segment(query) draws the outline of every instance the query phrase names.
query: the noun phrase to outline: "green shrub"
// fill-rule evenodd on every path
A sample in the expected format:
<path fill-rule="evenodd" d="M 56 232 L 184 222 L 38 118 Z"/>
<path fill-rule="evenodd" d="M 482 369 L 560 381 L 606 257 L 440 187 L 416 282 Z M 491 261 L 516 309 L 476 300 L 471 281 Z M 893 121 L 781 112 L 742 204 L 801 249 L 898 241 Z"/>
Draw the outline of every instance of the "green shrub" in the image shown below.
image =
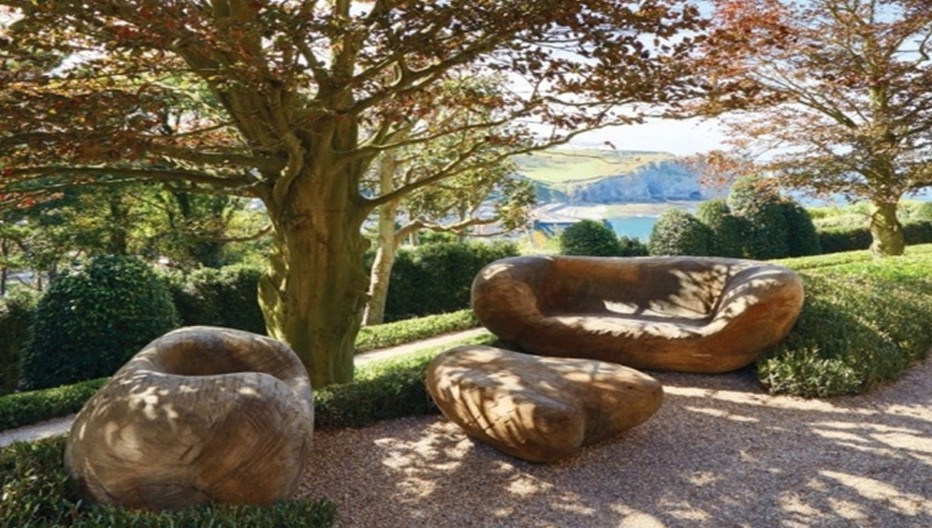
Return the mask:
<path fill-rule="evenodd" d="M 649 253 L 656 256 L 673 255 L 707 256 L 712 254 L 711 249 L 713 234 L 711 229 L 687 212 L 677 209 L 667 209 L 661 214 L 653 228 L 648 243 Z"/>
<path fill-rule="evenodd" d="M 22 352 L 26 345 L 34 317 L 38 296 L 30 290 L 16 290 L 6 298 L 0 298 L 0 343 L 0 395 L 13 391 L 16 387 L 20 378 L 20 360 Z"/>
<path fill-rule="evenodd" d="M 357 372 L 353 383 L 329 386 L 315 393 L 315 427 L 322 428 L 361 427 L 383 420 L 416 415 L 431 414 L 439 412 L 426 390 L 424 382 L 427 366 L 435 356 L 447 349 L 463 344 L 494 344 L 496 339 L 491 333 L 422 350 L 399 357 L 364 365 Z"/>
<path fill-rule="evenodd" d="M 380 368 L 377 375 L 367 376 L 361 371 L 352 383 L 327 387 L 315 393 L 315 426 L 321 428 L 363 427 L 381 420 L 434 413 L 438 411 L 426 391 L 424 380 L 427 366 L 433 357 L 428 355 L 418 355 Z"/>
<path fill-rule="evenodd" d="M 371 326 L 361 328 L 355 342 L 357 352 L 361 352 L 375 349 L 391 347 L 422 339 L 433 337 L 442 334 L 476 327 L 479 323 L 471 309 L 465 309 L 456 312 L 432 315 L 411 319 Z"/>
<path fill-rule="evenodd" d="M 183 325 L 187 326 L 196 325 L 220 326 L 248 331 L 262 335 L 266 333 L 265 323 L 258 300 L 258 283 L 263 271 L 256 267 L 235 265 L 221 268 L 201 268 L 176 281 L 172 290 L 173 298 Z"/>
<path fill-rule="evenodd" d="M 733 215 L 743 218 L 745 228 L 742 234 L 744 241 L 744 252 L 747 257 L 765 260 L 790 256 L 789 239 L 789 227 L 783 205 L 785 201 L 780 195 L 778 189 L 761 177 L 751 175 L 740 178 L 731 187 L 726 202 Z"/>
<path fill-rule="evenodd" d="M 56 280 L 38 303 L 30 346 L 24 351 L 21 362 L 22 374 L 21 387 L 25 389 L 52 387 L 68 383 L 110 375 L 150 341 L 177 326 L 178 318 L 167 287 L 146 264 L 131 257 L 100 256 L 92 259 L 86 267 Z"/>
<path fill-rule="evenodd" d="M 733 215 L 724 199 L 712 199 L 700 204 L 696 212 L 696 218 L 710 229 L 712 233 L 711 254 L 722 257 L 739 258 L 744 256 L 744 246 L 743 233 L 747 230 L 743 225 L 742 219 Z"/>
<path fill-rule="evenodd" d="M 390 286 L 386 302 L 385 321 L 389 322 L 427 315 L 454 312 L 469 307 L 471 284 L 476 274 L 487 264 L 499 259 L 518 255 L 516 246 L 509 243 L 462 242 L 425 245 L 399 251 L 392 271 Z"/>
<path fill-rule="evenodd" d="M 829 253 L 846 252 L 867 249 L 871 246 L 872 238 L 871 233 L 867 227 L 857 227 L 855 228 L 833 228 L 819 229 L 817 232 L 821 249 L 823 253 Z"/>
<path fill-rule="evenodd" d="M 903 224 L 904 236 L 908 245 L 914 245 L 932 243 L 932 221 L 915 221 Z"/>
<path fill-rule="evenodd" d="M 618 256 L 621 252 L 620 244 L 613 230 L 604 223 L 593 220 L 586 219 L 569 226 L 561 232 L 559 237 L 560 247 L 560 253 L 564 255 L 593 256 Z"/>
<path fill-rule="evenodd" d="M 649 250 L 647 245 L 639 239 L 635 237 L 629 237 L 625 235 L 621 235 L 618 239 L 620 249 L 619 256 L 627 257 L 649 256 Z"/>
<path fill-rule="evenodd" d="M 16 443 L 0 451 L 0 526 L 17 527 L 80 527 L 95 528 L 132 526 L 137 527 L 239 527 L 243 526 L 276 528 L 286 526 L 329 527 L 337 523 L 336 505 L 328 500 L 298 500 L 279 503 L 268 507 L 211 505 L 174 512 L 156 513 L 105 506 L 89 506 L 79 499 L 75 485 L 68 477 L 62 463 L 64 453 L 65 437 L 61 437 L 30 443 Z"/>
<path fill-rule="evenodd" d="M 823 266 L 801 270 L 807 298 L 799 318 L 788 338 L 758 362 L 758 377 L 771 392 L 823 397 L 864 392 L 883 382 L 898 378 L 913 361 L 926 357 L 932 338 L 932 319 L 928 315 L 932 309 L 932 246 L 916 246 L 907 256 L 877 260 L 860 258 L 832 263 L 825 258 Z M 789 265 L 806 259 L 785 262 Z"/>
<path fill-rule="evenodd" d="M 14 428 L 39 422 L 45 420 L 64 416 L 77 412 L 90 397 L 103 386 L 108 378 L 100 378 L 58 387 L 8 394 L 0 397 L 0 430 Z"/>
<path fill-rule="evenodd" d="M 786 201 L 781 204 L 786 221 L 788 254 L 783 256 L 797 257 L 822 254 L 822 250 L 818 234 L 811 218 L 806 209 L 792 201 Z"/>

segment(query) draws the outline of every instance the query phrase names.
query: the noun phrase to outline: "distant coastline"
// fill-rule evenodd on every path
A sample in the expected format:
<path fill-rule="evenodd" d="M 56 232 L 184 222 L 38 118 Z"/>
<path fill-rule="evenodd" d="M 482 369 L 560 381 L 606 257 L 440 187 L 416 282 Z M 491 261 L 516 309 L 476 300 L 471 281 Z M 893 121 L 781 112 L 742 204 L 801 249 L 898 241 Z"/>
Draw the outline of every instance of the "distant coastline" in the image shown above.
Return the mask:
<path fill-rule="evenodd" d="M 558 214 L 569 218 L 582 219 L 605 219 L 626 216 L 634 216 L 657 217 L 664 211 L 672 208 L 690 211 L 694 211 L 704 200 L 683 200 L 681 201 L 651 202 L 645 203 L 641 202 L 602 204 L 574 204 L 559 202 L 544 204 L 540 205 L 535 211 L 550 214 Z"/>
<path fill-rule="evenodd" d="M 571 204 L 562 202 L 543 204 L 533 211 L 532 218 L 553 224 L 564 224 L 587 219 L 608 222 L 618 236 L 625 235 L 646 241 L 657 219 L 664 211 L 672 208 L 693 212 L 704 200 L 687 200 L 682 201 L 616 203 L 610 204 Z"/>

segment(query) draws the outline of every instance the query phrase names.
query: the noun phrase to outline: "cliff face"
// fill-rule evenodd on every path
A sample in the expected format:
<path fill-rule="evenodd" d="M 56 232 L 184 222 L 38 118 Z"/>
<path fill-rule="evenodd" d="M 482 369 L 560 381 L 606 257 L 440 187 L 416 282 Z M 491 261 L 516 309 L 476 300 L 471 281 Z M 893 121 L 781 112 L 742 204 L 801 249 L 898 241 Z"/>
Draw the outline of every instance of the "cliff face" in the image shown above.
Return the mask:
<path fill-rule="evenodd" d="M 699 185 L 699 175 L 691 171 L 682 163 L 675 161 L 659 161 L 644 165 L 627 174 L 554 185 L 558 194 L 563 194 L 569 202 L 582 204 L 589 203 L 647 202 L 673 200 L 697 200 L 706 199 L 715 194 Z"/>

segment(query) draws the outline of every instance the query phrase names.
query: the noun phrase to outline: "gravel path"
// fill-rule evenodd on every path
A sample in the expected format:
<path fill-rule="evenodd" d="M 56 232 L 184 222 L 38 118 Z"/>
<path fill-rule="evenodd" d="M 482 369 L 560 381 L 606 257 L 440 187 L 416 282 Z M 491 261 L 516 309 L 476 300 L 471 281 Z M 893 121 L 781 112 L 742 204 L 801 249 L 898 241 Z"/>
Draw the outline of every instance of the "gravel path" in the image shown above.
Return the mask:
<path fill-rule="evenodd" d="M 338 502 L 346 527 L 618 527 L 622 528 L 723 527 L 780 528 L 822 527 L 932 528 L 932 359 L 914 367 L 904 379 L 863 396 L 820 400 L 767 396 L 748 372 L 714 376 L 655 373 L 665 386 L 665 403 L 654 417 L 614 442 L 597 446 L 557 465 L 536 465 L 513 459 L 464 436 L 458 428 L 441 417 L 417 417 L 384 422 L 368 428 L 318 431 L 302 494 L 311 497 L 328 497 Z"/>

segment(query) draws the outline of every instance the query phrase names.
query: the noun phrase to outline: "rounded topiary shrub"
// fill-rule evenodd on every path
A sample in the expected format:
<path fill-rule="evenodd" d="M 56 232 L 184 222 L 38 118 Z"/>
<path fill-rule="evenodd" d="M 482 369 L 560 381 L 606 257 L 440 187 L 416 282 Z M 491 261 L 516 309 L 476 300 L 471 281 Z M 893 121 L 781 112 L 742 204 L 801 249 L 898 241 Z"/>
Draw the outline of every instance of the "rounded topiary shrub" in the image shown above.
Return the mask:
<path fill-rule="evenodd" d="M 648 256 L 649 252 L 647 244 L 642 241 L 638 238 L 621 235 L 618 239 L 620 250 L 619 256 L 627 257 Z"/>
<path fill-rule="evenodd" d="M 678 255 L 701 256 L 711 256 L 712 231 L 695 217 L 687 212 L 677 209 L 668 209 L 661 214 L 653 228 L 648 243 L 648 248 L 651 255 L 658 256 L 674 256 Z"/>
<path fill-rule="evenodd" d="M 794 257 L 816 255 L 821 254 L 822 250 L 817 231 L 807 210 L 794 201 L 788 200 L 782 204 L 787 229 L 789 256 Z"/>
<path fill-rule="evenodd" d="M 587 219 L 574 224 L 563 230 L 559 237 L 560 245 L 560 253 L 564 255 L 595 256 L 618 256 L 622 252 L 619 243 L 613 230 L 603 223 Z"/>
<path fill-rule="evenodd" d="M 706 201 L 699 205 L 696 212 L 696 218 L 711 230 L 712 236 L 711 252 L 717 256 L 733 258 L 739 258 L 744 256 L 744 238 L 745 226 L 741 218 L 734 216 L 724 199 L 719 198 Z"/>
<path fill-rule="evenodd" d="M 733 214 L 743 219 L 747 222 L 744 234 L 746 255 L 751 258 L 763 260 L 786 257 L 790 255 L 789 240 L 789 228 L 785 212 L 784 200 L 771 182 L 756 176 L 745 176 L 737 180 L 730 189 L 727 204 Z"/>
<path fill-rule="evenodd" d="M 519 255 L 515 244 L 504 242 L 485 243 L 481 242 L 427 244 L 410 249 L 403 249 L 398 252 L 392 271 L 385 313 L 386 322 L 428 315 L 457 311 L 469 307 L 471 284 L 476 274 L 486 265 L 496 260 Z"/>
<path fill-rule="evenodd" d="M 33 323 L 38 294 L 30 290 L 19 289 L 13 292 L 6 298 L 0 298 L 0 394 L 11 392 L 16 388 L 20 378 L 19 371 L 20 356 L 25 348 L 30 329 Z"/>
<path fill-rule="evenodd" d="M 166 283 L 159 279 L 149 266 L 135 258 L 114 256 L 94 257 L 85 267 L 56 279 L 38 305 L 32 334 L 31 345 L 22 357 L 22 389 L 33 389 L 49 387 L 110 375 L 150 341 L 177 326 L 178 317 Z"/>
<path fill-rule="evenodd" d="M 244 265 L 234 265 L 221 268 L 199 268 L 175 283 L 172 293 L 182 324 L 187 326 L 196 325 L 220 326 L 248 331 L 262 335 L 266 332 L 265 323 L 258 300 L 258 283 L 263 271 L 257 267 Z"/>

